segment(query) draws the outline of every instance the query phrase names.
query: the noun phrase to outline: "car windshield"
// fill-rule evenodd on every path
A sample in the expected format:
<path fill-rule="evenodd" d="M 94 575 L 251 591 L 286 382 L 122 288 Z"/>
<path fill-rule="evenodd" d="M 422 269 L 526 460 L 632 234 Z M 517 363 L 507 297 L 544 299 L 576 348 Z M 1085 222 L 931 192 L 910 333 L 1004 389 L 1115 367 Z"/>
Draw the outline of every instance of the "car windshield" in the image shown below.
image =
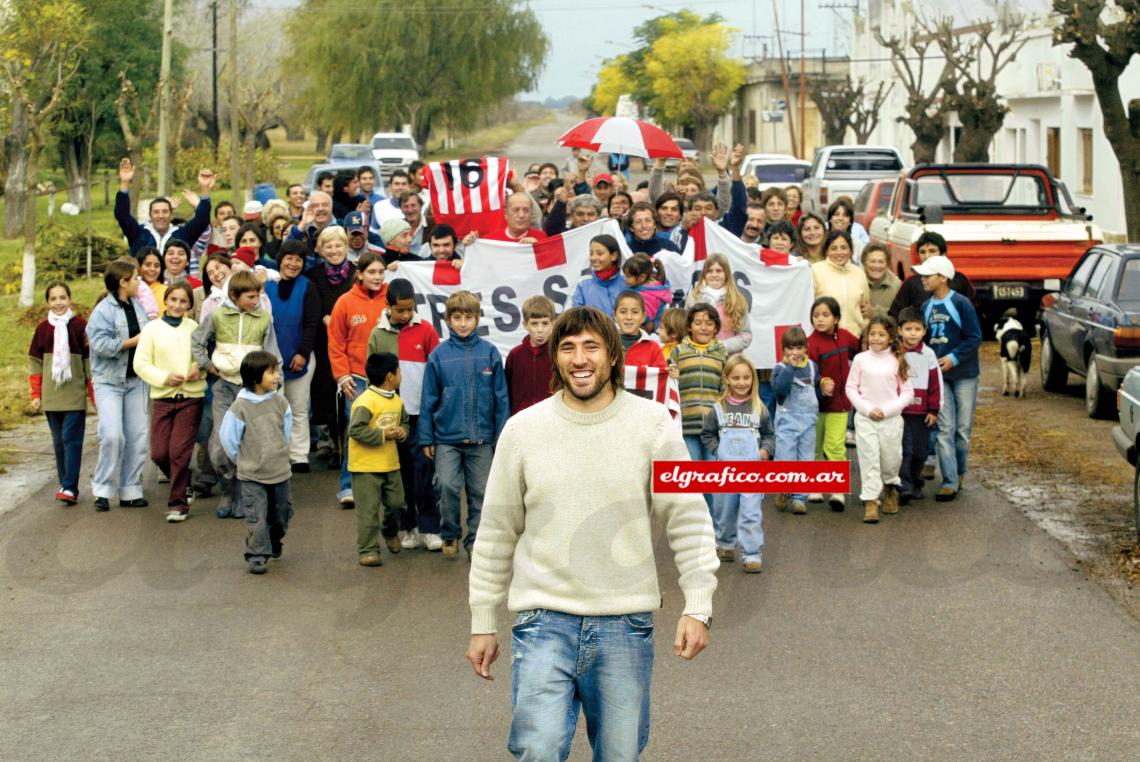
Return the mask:
<path fill-rule="evenodd" d="M 1117 300 L 1121 302 L 1140 302 L 1140 258 L 1125 259 L 1123 270 L 1119 284 Z"/>
<path fill-rule="evenodd" d="M 833 152 L 827 162 L 827 171 L 850 171 L 881 172 L 898 171 L 902 169 L 902 163 L 896 154 L 890 151 L 874 151 L 869 150 L 854 152 Z"/>
<path fill-rule="evenodd" d="M 329 158 L 335 159 L 366 160 L 372 158 L 370 148 L 364 145 L 339 145 L 333 147 Z"/>
<path fill-rule="evenodd" d="M 674 141 L 679 148 L 683 150 L 691 150 L 695 148 L 694 143 L 690 140 L 682 138 L 675 138 Z"/>
<path fill-rule="evenodd" d="M 371 144 L 372 149 L 389 150 L 415 150 L 415 146 L 414 142 L 410 137 L 400 136 L 395 136 L 391 137 L 374 137 Z"/>
<path fill-rule="evenodd" d="M 919 212 L 924 206 L 933 205 L 959 209 L 980 208 L 990 211 L 1017 210 L 1052 210 L 1053 204 L 1045 179 L 1041 174 L 987 173 L 982 172 L 956 173 L 943 172 L 938 174 L 924 174 L 910 181 L 906 209 L 912 212 Z"/>
<path fill-rule="evenodd" d="M 803 182 L 807 175 L 808 165 L 796 163 L 794 164 L 763 164 L 755 166 L 754 173 L 758 181 L 762 183 L 779 183 L 798 184 Z"/>

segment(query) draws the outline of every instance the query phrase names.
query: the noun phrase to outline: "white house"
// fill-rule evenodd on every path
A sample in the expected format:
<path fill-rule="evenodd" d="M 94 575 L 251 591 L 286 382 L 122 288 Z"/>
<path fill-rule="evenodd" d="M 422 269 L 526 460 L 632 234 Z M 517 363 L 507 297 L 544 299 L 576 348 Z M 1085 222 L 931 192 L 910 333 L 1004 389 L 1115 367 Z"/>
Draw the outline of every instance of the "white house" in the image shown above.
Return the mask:
<path fill-rule="evenodd" d="M 1087 208 L 1110 240 L 1123 240 L 1126 227 L 1118 163 L 1104 132 L 1090 74 L 1082 63 L 1067 56 L 1069 46 L 1052 46 L 1052 32 L 1055 25 L 1049 0 L 1020 0 L 1011 5 L 1031 19 L 1027 43 L 998 77 L 998 91 L 1010 109 L 990 151 L 991 161 L 1044 164 L 1067 185 L 1075 204 Z M 866 14 L 855 19 L 850 63 L 852 77 L 874 83 L 897 79 L 888 51 L 877 43 L 873 30 L 880 27 L 885 38 L 915 33 L 919 15 L 929 19 L 953 17 L 956 27 L 965 28 L 994 17 L 996 4 L 985 0 L 868 0 Z M 871 137 L 871 143 L 897 145 L 908 162 L 913 159 L 909 148 L 914 138 L 908 126 L 896 121 L 904 112 L 906 94 L 900 83 L 895 86 L 882 107 L 880 124 Z M 1123 102 L 1140 97 L 1140 61 L 1124 73 L 1119 83 Z M 930 84 L 938 76 L 944 61 L 935 44 L 927 54 L 925 77 Z M 951 114 L 948 133 L 938 151 L 938 161 L 949 161 L 953 154 L 957 119 Z"/>

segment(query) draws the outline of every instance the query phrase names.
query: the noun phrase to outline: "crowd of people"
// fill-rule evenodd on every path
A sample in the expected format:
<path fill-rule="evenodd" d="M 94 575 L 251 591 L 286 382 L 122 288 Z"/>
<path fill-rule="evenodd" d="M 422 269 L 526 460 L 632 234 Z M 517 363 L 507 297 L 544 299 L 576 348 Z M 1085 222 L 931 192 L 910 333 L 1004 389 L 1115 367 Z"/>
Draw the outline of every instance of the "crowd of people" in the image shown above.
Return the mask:
<path fill-rule="evenodd" d="M 506 358 L 476 331 L 481 315 L 479 297 L 461 290 L 446 300 L 446 339 L 417 314 L 414 286 L 398 272 L 402 262 L 433 260 L 458 267 L 477 236 L 434 221 L 418 164 L 386 177 L 386 194 L 370 167 L 322 174 L 311 191 L 291 184 L 282 199 L 212 204 L 213 172 L 200 172 L 198 192 L 153 199 L 142 224 L 132 214 L 129 192 L 135 168 L 124 158 L 114 212 L 131 253 L 105 268 L 106 292 L 85 320 L 72 312 L 69 285 L 54 281 L 45 290 L 49 316 L 35 329 L 29 352 L 32 405 L 46 414 L 55 446 L 60 502 L 77 504 L 87 397 L 98 409 L 99 458 L 90 488 L 96 511 L 147 506 L 141 473 L 148 456 L 169 482 L 166 520 L 184 521 L 194 500 L 217 495 L 216 517 L 245 519 L 247 569 L 259 574 L 279 555 L 292 511 L 290 480 L 318 465 L 341 471 L 335 501 L 357 511 L 357 558 L 363 566 L 380 566 L 384 547 L 391 553 L 422 547 L 449 557 L 472 551 L 497 440 L 508 418 L 548 398 L 556 385 L 549 343 L 559 308 L 544 296 L 531 297 L 521 307 L 527 336 Z M 709 460 L 846 460 L 853 445 L 861 474 L 861 502 L 868 524 L 927 494 L 923 485 L 939 472 L 936 500 L 954 500 L 967 468 L 981 335 L 969 279 L 954 269 L 941 236 L 927 232 L 916 243 L 921 263 L 904 283 L 892 270 L 890 253 L 855 222 L 851 200 L 836 199 L 823 217 L 802 210 L 797 186 L 758 188 L 755 178 L 741 176 L 744 148 L 718 145 L 712 153 L 715 181 L 684 160 L 671 177 L 660 159 L 647 180 L 631 188 L 624 172 L 592 171 L 595 158 L 575 149 L 564 165 L 534 164 L 510 179 L 501 228 L 482 237 L 528 244 L 605 217 L 618 221 L 631 257 L 613 235 L 590 240 L 589 273 L 574 289 L 572 305 L 596 308 L 617 326 L 626 376 L 642 367 L 669 375 L 678 386 L 683 440 L 691 458 Z M 669 283 L 657 254 L 684 251 L 692 224 L 704 217 L 746 242 L 808 261 L 815 289 L 808 332 L 795 326 L 780 335 L 781 362 L 771 369 L 754 367 L 743 353 L 753 341 L 747 302 L 724 255 L 710 252 L 694 284 Z M 741 561 L 745 572 L 761 571 L 763 495 L 706 495 L 721 562 Z M 814 501 L 845 511 L 846 495 L 776 495 L 776 507 L 802 515 Z M 467 530 L 460 524 L 462 495 L 466 495 Z M 191 214 L 175 216 L 183 200 Z"/>

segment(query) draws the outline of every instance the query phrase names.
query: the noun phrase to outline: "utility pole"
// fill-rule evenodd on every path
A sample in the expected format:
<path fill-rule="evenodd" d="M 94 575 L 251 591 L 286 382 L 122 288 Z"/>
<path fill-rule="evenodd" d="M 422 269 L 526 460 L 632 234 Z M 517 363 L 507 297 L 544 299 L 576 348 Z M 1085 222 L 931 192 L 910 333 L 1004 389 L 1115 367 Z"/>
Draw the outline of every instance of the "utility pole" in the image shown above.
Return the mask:
<path fill-rule="evenodd" d="M 217 15 L 218 5 L 217 0 L 212 0 L 211 4 L 212 26 L 212 41 L 211 54 L 212 76 L 211 82 L 213 134 L 214 139 L 213 158 L 214 165 L 217 166 L 218 160 L 218 148 L 220 140 L 220 124 L 218 110 L 218 22 Z"/>
<path fill-rule="evenodd" d="M 237 57 L 237 17 L 238 13 L 237 0 L 230 0 L 229 18 L 230 34 L 229 65 L 230 74 L 229 93 L 231 157 L 231 178 L 232 200 L 236 207 L 240 208 L 244 201 L 241 194 L 240 155 L 240 139 L 238 115 L 239 102 L 238 85 L 239 75 Z"/>
<path fill-rule="evenodd" d="M 782 42 L 782 34 L 780 30 L 778 7 L 776 0 L 772 0 L 774 25 L 775 29 L 782 81 L 785 97 L 785 106 L 784 111 L 790 135 L 790 151 L 799 158 L 803 158 L 797 150 L 797 146 L 794 115 L 788 72 L 788 62 L 785 58 Z"/>
<path fill-rule="evenodd" d="M 167 196 L 168 166 L 171 100 L 171 84 L 170 80 L 173 15 L 173 0 L 165 0 L 159 84 L 161 91 L 160 111 L 159 115 L 157 196 Z"/>
<path fill-rule="evenodd" d="M 801 21 L 800 32 L 800 82 L 799 105 L 800 136 L 799 157 L 802 159 L 806 158 L 806 120 L 805 116 L 806 102 L 805 51 L 805 0 L 800 0 Z"/>

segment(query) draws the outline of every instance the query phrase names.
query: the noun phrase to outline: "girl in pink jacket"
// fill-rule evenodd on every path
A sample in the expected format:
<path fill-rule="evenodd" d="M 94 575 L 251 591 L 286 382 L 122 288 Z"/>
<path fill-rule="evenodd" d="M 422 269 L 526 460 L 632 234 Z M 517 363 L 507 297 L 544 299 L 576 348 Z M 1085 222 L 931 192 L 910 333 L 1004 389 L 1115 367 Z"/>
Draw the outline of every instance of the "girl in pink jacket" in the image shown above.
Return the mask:
<path fill-rule="evenodd" d="M 864 503 L 866 523 L 877 523 L 879 519 L 879 495 L 883 493 L 882 510 L 884 514 L 898 513 L 899 470 L 902 457 L 903 421 L 901 414 L 914 395 L 895 322 L 888 316 L 874 316 L 869 322 L 864 334 L 869 350 L 858 354 L 852 362 L 846 385 L 846 395 L 855 410 L 856 447 L 862 484 L 861 497 Z"/>

